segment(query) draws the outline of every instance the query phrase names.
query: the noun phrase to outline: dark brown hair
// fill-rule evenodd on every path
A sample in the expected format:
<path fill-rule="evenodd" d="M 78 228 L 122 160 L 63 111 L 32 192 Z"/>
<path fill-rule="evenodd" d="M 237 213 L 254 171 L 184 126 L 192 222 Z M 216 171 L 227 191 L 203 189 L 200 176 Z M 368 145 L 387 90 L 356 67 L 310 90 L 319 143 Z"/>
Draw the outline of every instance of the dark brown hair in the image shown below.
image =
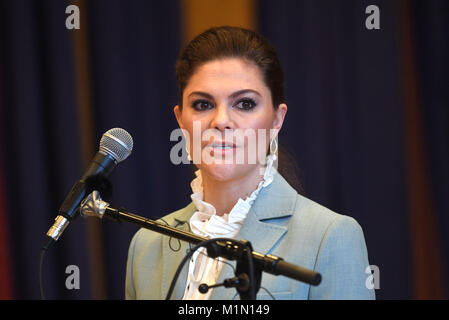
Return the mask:
<path fill-rule="evenodd" d="M 277 109 L 280 103 L 284 103 L 284 73 L 274 48 L 264 37 L 253 31 L 237 27 L 225 26 L 208 29 L 200 34 L 188 43 L 182 51 L 176 63 L 176 76 L 178 87 L 178 104 L 182 109 L 182 95 L 189 79 L 198 67 L 207 62 L 219 59 L 236 57 L 241 58 L 258 66 L 263 76 L 265 83 L 270 90 L 272 98 L 273 107 Z"/>
<path fill-rule="evenodd" d="M 284 88 L 284 73 L 277 55 L 275 48 L 271 45 L 269 41 L 256 32 L 238 27 L 225 26 L 210 28 L 197 36 L 186 45 L 182 51 L 176 63 L 176 77 L 178 88 L 178 105 L 182 109 L 182 98 L 184 90 L 190 78 L 194 73 L 198 67 L 207 62 L 219 59 L 236 57 L 257 65 L 263 76 L 264 82 L 270 90 L 274 109 L 277 109 L 281 103 L 285 103 Z M 278 169 L 280 173 L 289 183 L 294 188 L 300 193 L 304 195 L 304 190 L 299 178 L 299 169 L 294 159 L 284 146 L 279 145 L 279 165 Z"/>

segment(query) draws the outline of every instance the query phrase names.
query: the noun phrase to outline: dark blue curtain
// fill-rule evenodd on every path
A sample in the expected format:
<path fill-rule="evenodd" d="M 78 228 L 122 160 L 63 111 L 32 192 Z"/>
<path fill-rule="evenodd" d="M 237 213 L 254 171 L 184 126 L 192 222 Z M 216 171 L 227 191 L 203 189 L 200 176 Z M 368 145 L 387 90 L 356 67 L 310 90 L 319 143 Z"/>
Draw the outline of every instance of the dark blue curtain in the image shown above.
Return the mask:
<path fill-rule="evenodd" d="M 46 230 L 57 212 L 59 203 L 81 172 L 79 157 L 78 132 L 76 117 L 76 97 L 74 91 L 72 52 L 70 36 L 65 27 L 65 2 L 53 2 L 9 1 L 1 2 L 0 13 L 1 33 L 3 100 L 1 131 L 3 146 L 8 210 L 12 248 L 15 291 L 15 296 L 22 298 L 39 298 L 39 289 L 37 279 L 39 253 Z M 44 278 L 49 297 L 66 297 L 72 293 L 64 288 L 65 265 L 76 264 L 82 270 L 87 270 L 86 244 L 83 224 L 74 224 L 71 232 L 66 234 L 59 244 L 58 248 L 50 253 L 45 262 Z M 83 298 L 89 297 L 89 273 L 84 272 L 81 290 L 76 294 Z"/>
<path fill-rule="evenodd" d="M 407 299 L 413 297 L 412 254 L 411 240 L 406 183 L 406 171 L 403 91 L 401 73 L 404 50 L 401 46 L 400 22 L 401 12 L 400 1 L 264 1 L 260 3 L 260 31 L 270 39 L 278 50 L 286 72 L 287 101 L 288 107 L 287 119 L 280 140 L 295 154 L 302 172 L 302 179 L 306 196 L 340 213 L 352 216 L 362 225 L 367 243 L 370 263 L 380 268 L 380 290 L 375 291 L 379 299 Z M 417 65 L 420 71 L 418 76 L 422 98 L 420 110 L 426 119 L 425 140 L 429 149 L 425 157 L 431 161 L 432 183 L 437 199 L 438 232 L 445 235 L 445 266 L 449 257 L 447 232 L 449 228 L 448 215 L 448 129 L 449 125 L 447 84 L 448 30 L 447 21 L 448 3 L 444 1 L 414 1 L 410 3 L 413 25 L 416 29 L 416 48 L 420 56 Z M 377 5 L 380 10 L 380 30 L 368 30 L 365 26 L 366 15 L 365 8 L 369 5 Z"/>
<path fill-rule="evenodd" d="M 60 204 L 74 183 L 83 174 L 80 123 L 85 120 L 79 117 L 77 104 L 82 97 L 77 96 L 74 57 L 74 31 L 65 28 L 65 7 L 72 3 L 68 1 L 23 1 L 0 1 L 0 30 L 2 93 L 1 132 L 6 181 L 8 213 L 12 240 L 15 298 L 39 299 L 39 290 L 37 273 L 40 248 L 45 234 L 56 216 Z M 118 167 L 111 177 L 114 187 L 113 203 L 145 216 L 161 216 L 180 207 L 188 200 L 189 171 L 170 164 L 170 131 L 178 126 L 172 114 L 172 108 L 176 103 L 176 83 L 174 77 L 174 64 L 180 47 L 178 2 L 152 1 L 89 1 L 83 14 L 88 13 L 87 25 L 81 25 L 88 37 L 88 61 L 92 86 L 91 92 L 94 115 L 94 142 L 97 147 L 103 132 L 114 127 L 121 127 L 129 131 L 135 140 L 133 154 Z M 94 298 L 88 251 L 93 244 L 87 242 L 86 220 L 79 219 L 72 223 L 54 247 L 47 253 L 44 264 L 44 287 L 48 298 L 68 298 L 85 299 Z M 107 298 L 124 299 L 125 271 L 128 245 L 137 227 L 102 222 L 102 244 L 104 258 Z M 65 288 L 66 270 L 67 265 L 77 265 L 80 270 L 80 289 L 71 291 Z"/>
<path fill-rule="evenodd" d="M 178 209 L 188 203 L 190 171 L 184 167 L 171 164 L 169 156 L 170 146 L 174 144 L 169 140 L 171 131 L 178 127 L 172 109 L 177 104 L 175 73 L 175 62 L 180 49 L 179 22 L 178 3 L 171 1 L 90 1 L 88 5 L 90 29 L 91 67 L 93 87 L 96 131 L 98 141 L 103 133 L 113 127 L 121 127 L 130 132 L 134 141 L 133 154 L 116 168 L 112 175 L 114 190 L 113 204 L 125 207 L 132 212 L 148 217 L 159 217 Z M 103 227 L 105 258 L 109 298 L 124 298 L 125 269 L 128 247 L 132 236 L 136 231 L 137 227 L 107 223 Z"/>
<path fill-rule="evenodd" d="M 421 114 L 424 126 L 424 137 L 427 143 L 425 152 L 429 161 L 430 173 L 437 219 L 441 227 L 442 244 L 446 259 L 449 259 L 449 210 L 449 92 L 448 88 L 449 78 L 449 45 L 447 40 L 449 28 L 449 2 L 445 1 L 414 1 L 412 8 L 413 17 L 415 22 L 413 31 L 416 35 L 417 69 L 418 77 L 420 82 L 419 91 L 423 105 Z M 449 261 L 447 260 L 446 266 L 449 266 Z"/>
<path fill-rule="evenodd" d="M 159 217 L 185 206 L 190 200 L 191 167 L 171 165 L 169 154 L 171 146 L 170 133 L 177 125 L 172 110 L 177 101 L 174 67 L 182 42 L 180 5 L 178 1 L 131 1 L 109 0 L 81 1 L 52 1 L 0 0 L 0 144 L 6 190 L 6 200 L 14 292 L 13 297 L 23 299 L 39 299 L 39 290 L 37 273 L 40 248 L 45 234 L 55 218 L 61 201 L 84 170 L 82 136 L 86 119 L 80 113 L 81 101 L 89 100 L 92 119 L 91 143 L 97 146 L 103 132 L 114 127 L 122 127 L 130 132 L 134 140 L 134 151 L 111 175 L 114 191 L 111 203 L 147 217 Z M 404 13 L 399 1 L 280 1 L 259 0 L 257 6 L 258 30 L 270 40 L 278 50 L 286 75 L 287 117 L 279 141 L 296 158 L 306 196 L 339 213 L 354 217 L 362 225 L 367 243 L 370 263 L 380 267 L 380 289 L 375 292 L 380 299 L 413 298 L 413 235 L 410 231 L 410 201 L 407 189 L 405 141 L 404 91 L 402 75 L 404 53 L 399 16 L 406 14 L 412 22 L 423 135 L 438 233 L 441 237 L 444 267 L 447 271 L 449 252 L 449 173 L 448 24 L 449 3 L 445 1 L 408 1 L 410 12 Z M 125 271 L 128 245 L 137 227 L 102 221 L 100 242 L 93 245 L 85 218 L 73 222 L 45 258 L 43 279 L 47 297 L 63 299 L 124 298 Z M 86 59 L 81 67 L 88 71 L 90 97 L 80 94 L 77 79 L 80 68 L 75 55 L 80 49 L 74 40 L 77 30 L 67 30 L 65 7 L 73 3 L 83 3 L 81 31 L 86 35 L 86 47 L 80 48 Z M 80 270 L 80 290 L 67 290 L 65 285 L 67 265 L 77 265 Z M 380 8 L 380 30 L 367 30 L 365 7 L 374 4 Z M 101 270 L 93 271 L 91 262 L 96 259 L 104 262 Z M 105 278 L 104 288 L 94 288 L 98 275 Z"/>

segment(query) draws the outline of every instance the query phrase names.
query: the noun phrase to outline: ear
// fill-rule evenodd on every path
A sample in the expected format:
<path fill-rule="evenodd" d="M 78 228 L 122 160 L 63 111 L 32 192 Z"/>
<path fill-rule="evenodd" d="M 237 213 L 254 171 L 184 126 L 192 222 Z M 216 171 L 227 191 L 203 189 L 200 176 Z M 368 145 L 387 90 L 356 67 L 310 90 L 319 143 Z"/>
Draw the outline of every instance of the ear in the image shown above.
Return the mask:
<path fill-rule="evenodd" d="M 277 129 L 276 130 L 278 133 L 282 127 L 287 111 L 287 105 L 285 104 L 280 104 L 276 111 L 275 112 L 275 117 L 273 123 L 273 129 Z"/>
<path fill-rule="evenodd" d="M 181 118 L 182 112 L 180 107 L 178 106 L 180 105 L 176 105 L 173 110 L 177 121 L 180 128 L 183 129 L 184 129 L 184 128 Z"/>

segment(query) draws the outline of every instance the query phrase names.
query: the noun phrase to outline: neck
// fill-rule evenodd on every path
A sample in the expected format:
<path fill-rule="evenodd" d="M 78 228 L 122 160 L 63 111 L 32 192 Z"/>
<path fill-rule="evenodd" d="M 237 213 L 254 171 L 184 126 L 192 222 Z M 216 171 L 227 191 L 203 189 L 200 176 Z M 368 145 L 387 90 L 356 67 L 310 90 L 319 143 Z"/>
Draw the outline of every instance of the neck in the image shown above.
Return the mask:
<path fill-rule="evenodd" d="M 203 200 L 213 205 L 216 209 L 216 214 L 219 216 L 230 212 L 238 200 L 240 198 L 244 199 L 249 196 L 257 187 L 263 177 L 260 173 L 260 166 L 258 166 L 249 172 L 244 176 L 235 178 L 231 180 L 221 181 L 216 180 L 202 173 L 203 193 Z"/>

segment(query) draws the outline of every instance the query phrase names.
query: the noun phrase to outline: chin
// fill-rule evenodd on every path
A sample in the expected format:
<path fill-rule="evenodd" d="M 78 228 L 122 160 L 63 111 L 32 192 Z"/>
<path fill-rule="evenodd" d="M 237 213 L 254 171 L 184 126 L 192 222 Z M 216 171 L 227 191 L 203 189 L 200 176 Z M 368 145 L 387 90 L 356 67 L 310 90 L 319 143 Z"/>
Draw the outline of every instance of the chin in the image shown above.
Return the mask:
<path fill-rule="evenodd" d="M 246 175 L 250 171 L 253 166 L 246 165 L 226 164 L 201 164 L 198 168 L 205 174 L 211 178 L 217 181 L 227 181 L 242 177 Z"/>

